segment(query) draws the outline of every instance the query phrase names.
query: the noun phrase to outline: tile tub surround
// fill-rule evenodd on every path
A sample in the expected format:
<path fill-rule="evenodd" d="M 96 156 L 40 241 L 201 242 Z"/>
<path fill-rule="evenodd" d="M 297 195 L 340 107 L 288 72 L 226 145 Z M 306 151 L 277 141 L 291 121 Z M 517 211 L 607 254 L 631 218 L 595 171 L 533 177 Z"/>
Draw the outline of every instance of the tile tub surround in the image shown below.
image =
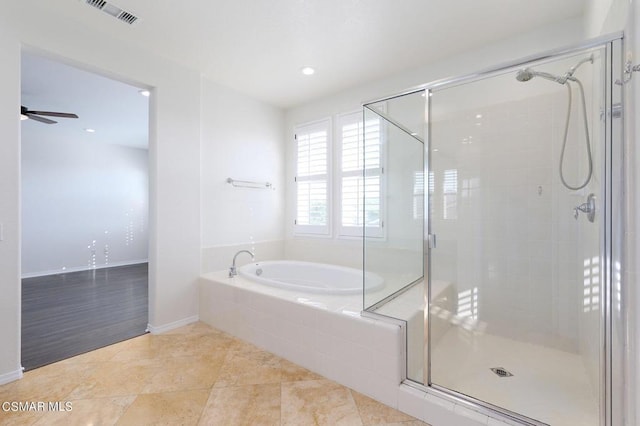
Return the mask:
<path fill-rule="evenodd" d="M 23 425 L 66 425 L 70 424 L 123 425 L 252 425 L 256 424 L 275 425 L 335 424 L 364 425 L 429 426 L 424 423 L 354 391 L 202 323 L 197 322 L 160 335 L 149 334 L 27 372 L 23 379 L 0 387 L 0 403 L 7 401 L 72 401 L 72 410 L 65 412 L 7 412 L 0 410 L 0 424 Z"/>
<path fill-rule="evenodd" d="M 238 276 L 230 279 L 226 270 L 200 276 L 200 320 L 216 328 L 247 341 L 310 370 L 412 416 L 438 426 L 505 425 L 502 421 L 474 411 L 434 394 L 419 390 L 401 383 L 404 366 L 404 332 L 398 324 L 360 316 L 362 296 L 300 295 L 290 291 L 264 286 Z"/>
<path fill-rule="evenodd" d="M 360 316 L 363 296 L 303 295 L 298 293 L 255 283 L 240 276 L 229 278 L 226 270 L 202 275 L 200 282 L 200 320 L 267 350 L 393 407 L 397 406 L 397 389 L 401 381 L 404 352 L 404 336 L 400 324 L 393 324 Z"/>

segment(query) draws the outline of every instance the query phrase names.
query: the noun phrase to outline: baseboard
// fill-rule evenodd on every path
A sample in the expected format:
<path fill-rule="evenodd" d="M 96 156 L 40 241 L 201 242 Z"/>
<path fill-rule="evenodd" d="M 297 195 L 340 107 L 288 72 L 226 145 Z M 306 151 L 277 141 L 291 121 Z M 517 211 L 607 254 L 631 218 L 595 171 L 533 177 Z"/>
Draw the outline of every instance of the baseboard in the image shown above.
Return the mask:
<path fill-rule="evenodd" d="M 116 262 L 106 265 L 101 265 L 93 267 L 86 266 L 76 267 L 72 267 L 64 269 L 35 272 L 22 274 L 20 278 L 30 278 L 46 276 L 66 273 L 86 271 L 116 267 L 127 266 L 139 264 L 144 263 L 148 263 L 148 259 L 141 259 L 137 260 Z"/>
<path fill-rule="evenodd" d="M 0 374 L 0 385 L 2 385 L 21 379 L 23 376 L 23 372 L 22 368 L 18 368 L 20 369 L 7 373 L 3 374 Z"/>
<path fill-rule="evenodd" d="M 154 326 L 148 323 L 147 330 L 152 334 L 160 334 L 183 326 L 199 321 L 199 317 L 200 316 L 196 315 L 191 317 L 186 318 L 166 324 L 158 326 Z"/>

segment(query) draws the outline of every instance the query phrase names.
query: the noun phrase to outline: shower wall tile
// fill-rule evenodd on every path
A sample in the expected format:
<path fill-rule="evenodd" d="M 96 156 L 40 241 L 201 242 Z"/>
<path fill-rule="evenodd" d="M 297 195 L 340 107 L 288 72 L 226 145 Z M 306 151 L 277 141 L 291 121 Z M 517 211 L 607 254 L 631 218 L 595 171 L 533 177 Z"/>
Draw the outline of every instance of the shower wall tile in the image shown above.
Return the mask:
<path fill-rule="evenodd" d="M 558 348 L 577 348 L 579 339 L 577 311 L 582 297 L 574 292 L 557 302 L 556 282 L 576 281 L 581 273 L 576 267 L 580 230 L 571 212 L 582 196 L 572 195 L 562 187 L 558 177 L 558 166 L 564 127 L 565 93 L 560 92 L 482 108 L 482 126 L 476 126 L 476 110 L 452 114 L 433 125 L 432 142 L 440 149 L 431 162 L 436 184 L 430 198 L 433 211 L 432 225 L 440 240 L 457 248 L 441 254 L 438 247 L 432 257 L 432 278 L 454 282 L 459 293 L 476 287 L 480 293 L 477 319 L 487 322 L 489 333 L 502 333 L 516 339 L 534 338 L 539 343 Z M 457 170 L 457 192 L 454 217 L 444 217 L 445 196 L 443 182 L 446 170 Z M 568 175 L 576 176 L 583 165 L 568 161 L 564 168 Z M 554 310 L 567 307 L 568 311 L 557 315 Z M 575 145 L 580 135 L 576 134 L 570 142 Z"/>
<path fill-rule="evenodd" d="M 425 399 L 429 404 L 425 410 L 424 421 L 430 424 L 437 425 L 455 424 L 457 426 L 473 426 L 486 425 L 488 422 L 488 416 L 477 415 L 472 414 L 468 415 L 467 409 L 459 405 L 446 402 L 439 402 L 438 400 L 442 401 L 442 398 L 427 394 Z"/>
<path fill-rule="evenodd" d="M 239 250 L 251 250 L 255 255 L 258 261 L 283 259 L 284 255 L 284 240 L 275 240 L 271 241 L 251 242 L 242 244 L 208 247 L 201 248 L 201 272 L 203 273 L 221 270 L 227 268 L 231 265 L 233 257 Z M 243 265 L 251 261 L 250 256 L 245 257 L 238 257 L 237 261 L 238 266 Z"/>
<path fill-rule="evenodd" d="M 420 420 L 424 420 L 425 400 L 425 393 L 408 385 L 400 385 L 398 392 L 398 409 Z"/>

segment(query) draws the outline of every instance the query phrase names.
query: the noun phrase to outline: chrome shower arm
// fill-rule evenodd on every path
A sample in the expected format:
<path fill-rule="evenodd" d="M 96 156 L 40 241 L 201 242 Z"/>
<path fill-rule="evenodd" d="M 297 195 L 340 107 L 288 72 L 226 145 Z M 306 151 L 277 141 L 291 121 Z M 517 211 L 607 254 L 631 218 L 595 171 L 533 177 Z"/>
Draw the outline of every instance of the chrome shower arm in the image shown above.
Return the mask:
<path fill-rule="evenodd" d="M 579 67 L 583 64 L 587 62 L 593 63 L 594 61 L 594 57 L 592 53 L 590 56 L 581 60 L 575 65 L 569 69 L 565 75 L 566 78 L 569 78 L 573 76 L 573 75 Z"/>

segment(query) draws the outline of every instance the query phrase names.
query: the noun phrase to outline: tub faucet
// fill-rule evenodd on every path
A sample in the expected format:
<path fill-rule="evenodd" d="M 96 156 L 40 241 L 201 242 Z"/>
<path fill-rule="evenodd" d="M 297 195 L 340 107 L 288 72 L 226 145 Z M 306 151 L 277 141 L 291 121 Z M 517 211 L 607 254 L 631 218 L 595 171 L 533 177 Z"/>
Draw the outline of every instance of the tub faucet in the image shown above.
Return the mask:
<path fill-rule="evenodd" d="M 232 265 L 229 270 L 229 277 L 233 277 L 237 275 L 236 264 L 236 259 L 239 254 L 243 253 L 247 253 L 251 256 L 252 260 L 256 258 L 255 257 L 254 255 L 251 251 L 247 250 L 240 250 L 234 255 Z"/>

